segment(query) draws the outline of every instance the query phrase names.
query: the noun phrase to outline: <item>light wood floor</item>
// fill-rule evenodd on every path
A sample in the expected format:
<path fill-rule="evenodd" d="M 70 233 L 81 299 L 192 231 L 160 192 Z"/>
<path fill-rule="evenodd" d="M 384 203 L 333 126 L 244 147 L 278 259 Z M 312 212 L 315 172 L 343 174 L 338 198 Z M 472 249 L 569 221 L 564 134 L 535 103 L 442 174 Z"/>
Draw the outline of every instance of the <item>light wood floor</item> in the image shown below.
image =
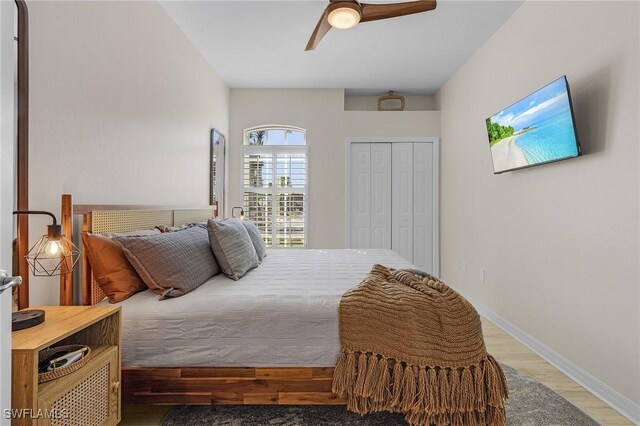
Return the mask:
<path fill-rule="evenodd" d="M 628 420 L 576 383 L 489 321 L 483 318 L 483 331 L 488 350 L 497 360 L 510 366 L 522 372 L 553 390 L 604 426 L 610 426 L 633 425 Z M 159 425 L 162 419 L 171 408 L 169 406 L 133 405 L 124 405 L 122 411 L 122 421 L 119 425 L 130 426 L 150 426 Z"/>
<path fill-rule="evenodd" d="M 543 384 L 557 393 L 604 426 L 633 425 L 630 421 L 562 373 L 505 332 L 489 321 L 483 318 L 483 333 L 488 351 L 499 361 L 525 374 Z"/>

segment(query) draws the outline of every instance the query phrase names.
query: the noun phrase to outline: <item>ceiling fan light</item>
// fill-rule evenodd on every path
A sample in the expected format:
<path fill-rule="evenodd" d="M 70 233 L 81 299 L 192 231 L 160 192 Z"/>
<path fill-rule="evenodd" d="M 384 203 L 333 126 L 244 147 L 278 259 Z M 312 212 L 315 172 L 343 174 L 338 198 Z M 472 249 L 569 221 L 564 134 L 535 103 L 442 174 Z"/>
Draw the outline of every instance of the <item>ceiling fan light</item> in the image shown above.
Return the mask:
<path fill-rule="evenodd" d="M 347 29 L 351 28 L 355 26 L 360 22 L 361 16 L 359 11 L 352 6 L 342 6 L 334 9 L 329 12 L 328 17 L 329 24 L 334 28 L 339 29 Z"/>

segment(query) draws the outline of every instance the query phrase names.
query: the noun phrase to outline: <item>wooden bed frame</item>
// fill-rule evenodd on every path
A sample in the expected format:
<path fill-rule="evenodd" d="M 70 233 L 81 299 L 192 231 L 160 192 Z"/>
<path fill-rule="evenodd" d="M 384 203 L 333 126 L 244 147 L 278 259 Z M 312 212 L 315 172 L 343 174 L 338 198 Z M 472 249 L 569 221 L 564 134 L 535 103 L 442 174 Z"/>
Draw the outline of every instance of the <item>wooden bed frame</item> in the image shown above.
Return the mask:
<path fill-rule="evenodd" d="M 195 405 L 228 404 L 234 405 L 251 404 L 316 405 L 343 404 L 347 402 L 331 392 L 333 368 L 295 367 L 254 368 L 250 367 L 180 367 L 148 368 L 122 366 L 122 403 L 151 404 L 182 404 Z M 157 225 L 174 226 L 207 219 L 216 216 L 215 206 L 193 207 L 126 205 L 73 205 L 71 195 L 65 193 L 62 197 L 62 217 L 63 233 L 73 240 L 73 215 L 82 215 L 82 232 L 101 233 L 124 232 L 142 229 L 152 229 Z M 94 279 L 85 248 L 82 247 L 80 299 L 81 305 L 95 305 L 104 299 L 104 295 Z M 60 277 L 60 303 L 70 305 L 74 303 L 74 286 L 72 273 Z"/>

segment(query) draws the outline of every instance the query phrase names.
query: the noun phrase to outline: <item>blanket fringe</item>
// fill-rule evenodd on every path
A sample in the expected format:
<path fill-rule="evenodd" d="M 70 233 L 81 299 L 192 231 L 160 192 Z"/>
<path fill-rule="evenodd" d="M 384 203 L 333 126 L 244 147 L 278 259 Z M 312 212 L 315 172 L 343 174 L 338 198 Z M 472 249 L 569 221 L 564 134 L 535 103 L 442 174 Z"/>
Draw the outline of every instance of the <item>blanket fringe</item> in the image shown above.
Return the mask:
<path fill-rule="evenodd" d="M 393 372 L 393 396 L 391 401 L 390 406 L 395 409 L 399 408 L 400 403 L 402 395 L 402 386 L 403 368 L 401 362 L 395 362 Z M 336 373 L 334 370 L 334 378 Z"/>
<path fill-rule="evenodd" d="M 357 377 L 353 391 L 353 395 L 360 397 L 364 396 L 363 394 L 364 390 L 367 368 L 367 363 L 368 357 L 366 353 L 361 353 L 358 358 L 357 371 Z"/>
<path fill-rule="evenodd" d="M 437 387 L 437 375 L 435 369 L 429 368 L 427 372 L 428 382 L 428 391 L 426 404 L 428 412 L 437 413 L 439 404 L 438 401 L 438 397 L 439 395 Z"/>
<path fill-rule="evenodd" d="M 374 387 L 372 398 L 379 406 L 383 406 L 383 403 L 390 400 L 390 395 L 389 370 L 388 361 L 384 357 L 379 360 L 378 366 L 379 372 L 378 376 L 378 380 Z"/>
<path fill-rule="evenodd" d="M 379 411 L 403 412 L 409 425 L 416 426 L 447 425 L 456 426 L 504 426 L 506 419 L 504 403 L 508 396 L 506 379 L 498 362 L 490 355 L 475 365 L 458 368 L 413 365 L 386 358 L 378 354 L 360 352 L 344 351 L 335 366 L 332 390 L 338 395 L 347 397 L 347 408 L 351 411 L 361 414 Z"/>

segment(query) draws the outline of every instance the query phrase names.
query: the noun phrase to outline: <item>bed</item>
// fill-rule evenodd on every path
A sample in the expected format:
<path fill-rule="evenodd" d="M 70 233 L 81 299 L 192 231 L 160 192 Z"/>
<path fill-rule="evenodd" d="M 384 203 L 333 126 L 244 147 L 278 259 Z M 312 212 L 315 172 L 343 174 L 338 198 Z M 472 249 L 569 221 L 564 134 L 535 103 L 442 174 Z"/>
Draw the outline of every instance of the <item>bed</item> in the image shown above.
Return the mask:
<path fill-rule="evenodd" d="M 338 334 L 337 309 L 341 294 L 363 279 L 375 263 L 403 267 L 411 266 L 398 255 L 388 250 L 330 250 L 272 249 L 259 267 L 252 270 L 239 281 L 234 281 L 219 273 L 197 289 L 181 297 L 158 301 L 158 295 L 148 290 L 137 294 L 120 303 L 123 321 L 122 362 L 124 366 L 155 367 L 181 366 L 190 367 L 329 367 L 334 365 L 340 350 Z"/>
<path fill-rule="evenodd" d="M 161 301 L 150 291 L 141 292 L 122 302 L 122 393 L 124 402 L 162 404 L 341 404 L 343 400 L 331 392 L 332 372 L 339 350 L 337 307 L 342 293 L 360 282 L 375 263 L 396 267 L 411 267 L 407 261 L 390 250 L 332 250 L 270 249 L 262 264 L 239 281 L 232 281 L 220 273 L 197 289 L 181 297 Z M 149 229 L 157 225 L 180 225 L 213 217 L 213 208 L 181 208 L 142 206 L 72 205 L 70 197 L 63 204 L 63 225 L 69 235 L 73 214 L 82 215 L 82 232 L 105 233 Z M 83 255 L 81 277 L 82 303 L 86 305 L 105 304 L 104 296 L 93 279 L 88 259 Z M 70 276 L 61 277 L 61 291 L 66 299 L 73 299 L 68 294 L 74 287 Z"/>

